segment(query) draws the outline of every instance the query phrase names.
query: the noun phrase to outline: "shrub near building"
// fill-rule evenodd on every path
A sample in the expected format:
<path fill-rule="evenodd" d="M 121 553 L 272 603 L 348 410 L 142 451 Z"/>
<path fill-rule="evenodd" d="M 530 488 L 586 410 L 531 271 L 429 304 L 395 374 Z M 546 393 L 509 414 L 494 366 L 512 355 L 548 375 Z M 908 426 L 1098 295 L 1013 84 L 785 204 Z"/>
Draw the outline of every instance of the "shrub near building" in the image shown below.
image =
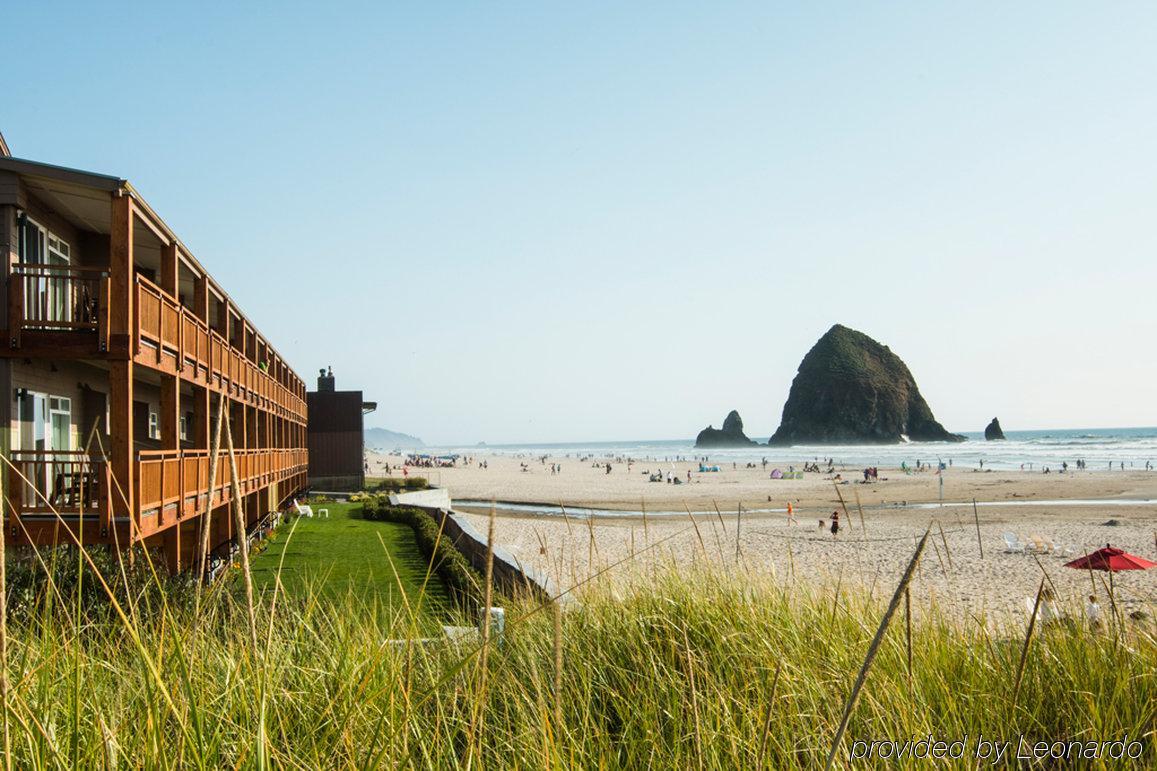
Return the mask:
<path fill-rule="evenodd" d="M 363 498 L 363 515 L 367 520 L 392 522 L 409 525 L 413 530 L 418 547 L 436 575 L 442 580 L 456 602 L 463 605 L 479 604 L 483 594 L 483 579 L 471 565 L 464 555 L 441 533 L 438 524 L 424 511 L 415 507 L 391 505 L 386 497 L 381 495 L 374 495 Z M 405 482 L 415 482 L 414 477 Z"/>

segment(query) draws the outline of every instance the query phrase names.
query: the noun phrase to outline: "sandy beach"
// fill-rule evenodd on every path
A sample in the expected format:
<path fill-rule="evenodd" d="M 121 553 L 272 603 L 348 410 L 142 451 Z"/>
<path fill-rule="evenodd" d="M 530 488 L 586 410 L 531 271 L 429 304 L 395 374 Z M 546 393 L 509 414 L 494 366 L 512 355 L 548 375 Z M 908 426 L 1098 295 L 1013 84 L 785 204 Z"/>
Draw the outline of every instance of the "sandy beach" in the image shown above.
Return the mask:
<path fill-rule="evenodd" d="M 933 534 L 912 592 L 925 608 L 932 602 L 956 617 L 994 618 L 1025 613 L 1026 598 L 1033 598 L 1043 577 L 1074 610 L 1093 592 L 1108 613 L 1108 574 L 1065 569 L 1064 562 L 1108 543 L 1157 562 L 1157 504 L 1128 502 L 1157 500 L 1157 472 L 1092 470 L 1049 473 L 953 467 L 943 471 L 943 507 L 940 476 L 933 470 L 915 473 L 879 468 L 879 481 L 863 484 L 862 469 L 836 467 L 834 473 L 808 472 L 800 479 L 770 479 L 770 467 L 723 464 L 718 472 L 699 473 L 698 462 L 562 457 L 516 457 L 487 453 L 460 467 L 410 470 L 449 490 L 456 504 L 484 533 L 489 501 L 573 507 L 569 513 L 496 510 L 496 541 L 522 561 L 547 572 L 563 588 L 579 587 L 593 575 L 616 583 L 643 580 L 654 564 L 701 565 L 773 575 L 777 580 L 813 587 L 836 586 L 889 594 L 923 532 L 931 525 Z M 1152 617 L 1157 601 L 1157 570 L 1120 572 L 1113 576 L 1116 601 L 1125 613 L 1143 612 Z M 1054 548 L 1038 553 L 1008 553 L 1003 538 L 1007 531 L 1030 545 L 1035 537 Z M 396 472 L 402 456 L 370 453 L 370 475 L 382 475 L 387 462 Z M 840 511 L 841 531 L 834 538 L 826 527 L 832 511 Z M 621 518 L 606 512 L 588 521 L 581 508 L 622 510 Z M 666 482 L 668 471 L 685 482 L 677 485 Z M 784 512 L 789 501 L 794 509 L 794 523 Z M 663 482 L 647 481 L 660 472 Z M 647 522 L 637 512 L 648 510 Z"/>

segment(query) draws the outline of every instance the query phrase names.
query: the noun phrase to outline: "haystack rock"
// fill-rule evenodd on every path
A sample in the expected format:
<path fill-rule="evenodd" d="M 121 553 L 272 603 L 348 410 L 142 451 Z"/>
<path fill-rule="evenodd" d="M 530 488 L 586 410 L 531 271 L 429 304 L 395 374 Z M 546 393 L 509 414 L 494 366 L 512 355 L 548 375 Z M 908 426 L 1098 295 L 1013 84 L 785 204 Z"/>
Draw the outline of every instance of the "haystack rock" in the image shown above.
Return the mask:
<path fill-rule="evenodd" d="M 887 347 L 858 331 L 837 324 L 824 334 L 803 359 L 784 406 L 780 426 L 769 441 L 769 445 L 815 444 L 880 444 L 907 441 L 963 441 L 964 437 L 949 432 L 938 422 L 920 393 L 912 374 L 902 360 Z"/>
<path fill-rule="evenodd" d="M 990 441 L 995 440 L 1005 440 L 1005 436 L 1001 428 L 998 418 L 994 417 L 988 426 L 984 429 L 984 435 L 985 439 Z"/>
<path fill-rule="evenodd" d="M 743 447 L 758 444 L 744 434 L 742 420 L 737 411 L 733 410 L 728 414 L 723 423 L 722 429 L 714 429 L 712 425 L 699 432 L 695 446 L 699 448 L 712 448 Z"/>

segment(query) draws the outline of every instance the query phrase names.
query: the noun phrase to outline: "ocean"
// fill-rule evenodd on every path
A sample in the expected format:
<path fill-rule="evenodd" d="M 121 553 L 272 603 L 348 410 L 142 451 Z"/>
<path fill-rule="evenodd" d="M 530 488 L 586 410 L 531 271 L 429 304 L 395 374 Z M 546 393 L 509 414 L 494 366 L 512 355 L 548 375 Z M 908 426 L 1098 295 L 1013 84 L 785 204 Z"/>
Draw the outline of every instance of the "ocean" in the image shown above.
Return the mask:
<path fill-rule="evenodd" d="M 641 460 L 692 459 L 705 456 L 718 463 L 760 463 L 765 457 L 769 464 L 784 467 L 818 459 L 831 458 L 839 465 L 858 467 L 876 466 L 890 468 L 902 464 L 951 462 L 953 466 L 978 467 L 982 459 L 986 468 L 1040 470 L 1047 466 L 1059 470 L 1061 463 L 1084 460 L 1089 470 L 1107 470 L 1111 461 L 1115 470 L 1124 462 L 1127 468 L 1144 469 L 1148 461 L 1157 467 L 1157 427 L 1041 430 L 1037 431 L 1006 431 L 1005 441 L 985 441 L 982 432 L 964 432 L 967 440 L 959 443 L 923 442 L 889 445 L 803 445 L 788 447 L 756 446 L 738 449 L 696 449 L 692 440 L 671 440 L 513 444 L 430 448 L 423 451 L 435 454 L 454 453 L 472 455 L 488 454 L 566 457 L 629 457 Z"/>

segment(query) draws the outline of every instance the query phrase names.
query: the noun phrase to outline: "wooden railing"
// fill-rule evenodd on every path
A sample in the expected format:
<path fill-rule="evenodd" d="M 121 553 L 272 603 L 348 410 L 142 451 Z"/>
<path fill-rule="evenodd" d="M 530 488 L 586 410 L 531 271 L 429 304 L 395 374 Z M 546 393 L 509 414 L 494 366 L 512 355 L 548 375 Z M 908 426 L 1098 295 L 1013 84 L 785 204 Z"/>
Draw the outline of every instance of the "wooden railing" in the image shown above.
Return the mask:
<path fill-rule="evenodd" d="M 147 353 L 139 346 L 138 356 L 153 357 L 157 366 L 170 359 L 195 382 L 205 381 L 215 390 L 224 390 L 236 398 L 256 402 L 260 407 L 304 422 L 306 418 L 306 404 L 304 400 L 251 361 L 239 350 L 170 295 L 143 277 L 137 275 L 137 294 L 138 338 L 150 344 Z"/>
<path fill-rule="evenodd" d="M 98 332 L 98 344 L 101 351 L 108 349 L 109 276 L 106 270 L 59 265 L 19 263 L 12 266 L 11 277 L 8 287 L 8 324 L 11 347 L 20 347 L 22 330 L 91 330 Z"/>
<path fill-rule="evenodd" d="M 162 525 L 171 521 L 175 513 L 178 518 L 202 512 L 208 500 L 216 507 L 229 499 L 232 480 L 232 469 L 226 452 L 219 455 L 216 479 L 213 490 L 209 490 L 210 450 L 163 450 L 139 452 L 137 501 L 141 512 L 160 511 Z M 239 483 L 244 494 L 295 475 L 305 473 L 308 466 L 307 450 L 278 448 L 241 450 L 235 452 Z"/>
<path fill-rule="evenodd" d="M 302 422 L 306 421 L 306 403 L 299 389 L 293 390 L 276 379 L 169 294 L 138 273 L 136 280 L 136 332 L 133 342 L 133 357 L 139 362 L 161 368 L 175 369 L 181 377 L 220 390 L 273 413 Z M 110 282 L 107 270 L 21 263 L 13 266 L 8 289 L 10 347 L 21 348 L 23 332 L 31 330 L 61 331 L 78 330 L 96 331 L 97 351 L 108 351 L 109 333 Z"/>
<path fill-rule="evenodd" d="M 102 459 L 95 459 L 85 452 L 75 451 L 11 451 L 12 464 L 8 476 L 8 490 L 13 508 L 22 515 L 53 515 L 90 517 L 105 520 L 110 510 L 108 467 Z"/>
<path fill-rule="evenodd" d="M 14 513 L 22 518 L 55 519 L 57 514 L 69 521 L 77 519 L 98 522 L 102 528 L 108 528 L 112 521 L 114 492 L 107 462 L 80 451 L 12 451 L 6 491 Z M 169 527 L 184 518 L 203 514 L 208 504 L 216 508 L 231 498 L 232 470 L 227 453 L 220 453 L 214 489 L 209 490 L 210 452 L 206 450 L 139 451 L 136 469 L 137 510 L 134 514 L 134 537 L 142 538 Z M 254 449 L 236 451 L 237 480 L 243 495 L 279 482 L 305 476 L 308 468 L 307 451 L 300 449 Z M 142 515 L 156 513 L 156 517 L 144 522 Z"/>

